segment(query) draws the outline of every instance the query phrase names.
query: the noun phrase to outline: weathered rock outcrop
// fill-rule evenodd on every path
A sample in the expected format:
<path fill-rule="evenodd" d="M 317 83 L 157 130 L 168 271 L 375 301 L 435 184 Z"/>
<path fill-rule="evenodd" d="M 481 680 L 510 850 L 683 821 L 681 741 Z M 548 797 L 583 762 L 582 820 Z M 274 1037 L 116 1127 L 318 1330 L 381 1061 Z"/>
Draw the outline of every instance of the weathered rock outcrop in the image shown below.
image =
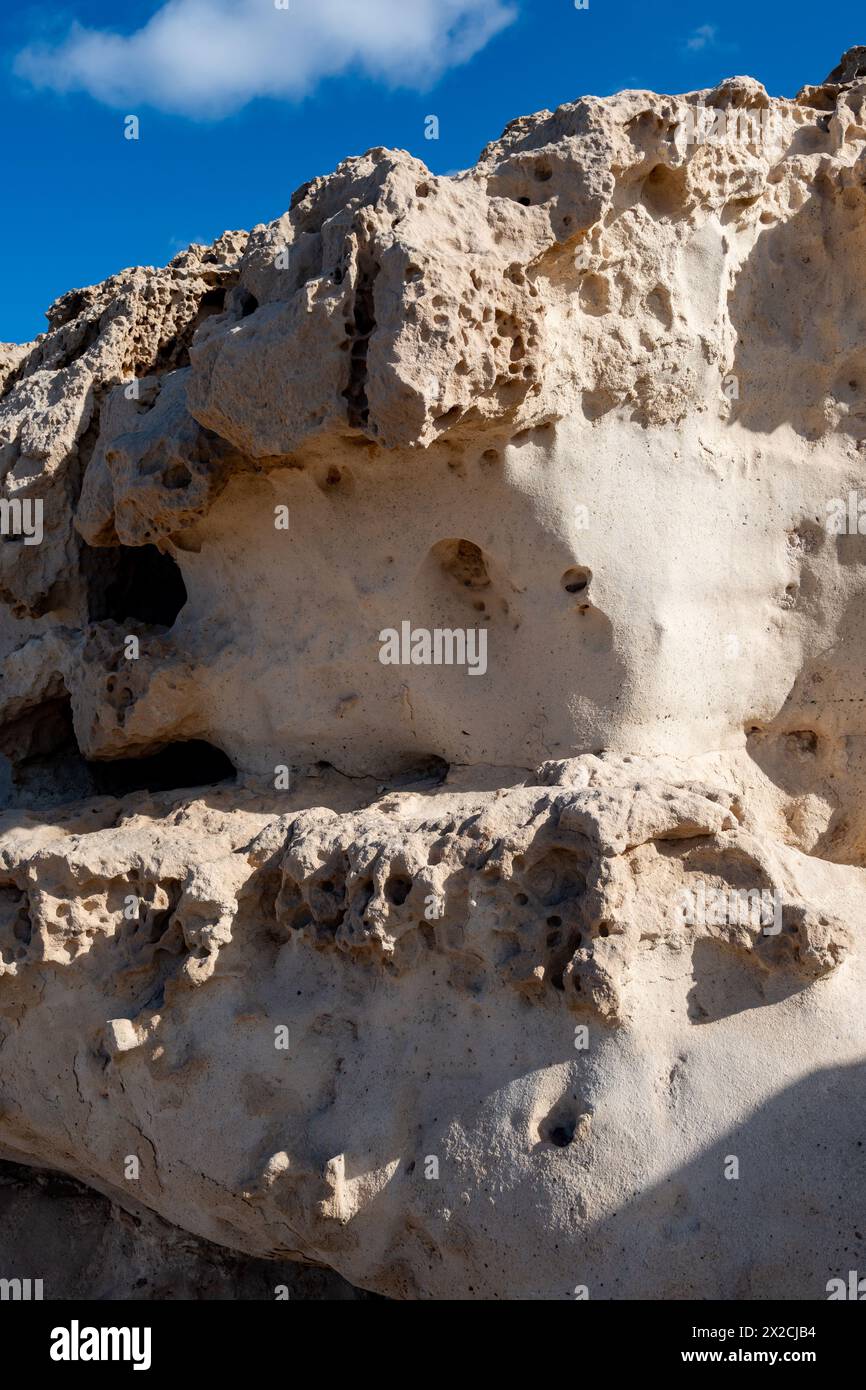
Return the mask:
<path fill-rule="evenodd" d="M 365 1288 L 399 1298 L 824 1297 L 827 1281 L 866 1259 L 852 1213 L 862 1207 L 864 980 L 866 553 L 866 295 L 862 283 L 866 163 L 866 50 L 853 49 L 824 83 L 781 101 L 746 77 L 679 98 L 632 91 L 518 119 L 464 174 L 439 178 L 406 153 L 377 149 L 298 190 L 278 221 L 61 298 L 35 344 L 0 348 L 0 446 L 5 530 L 40 517 L 40 528 L 0 546 L 0 741 L 6 784 L 0 838 L 0 1145 L 7 1158 L 59 1170 L 199 1236 L 256 1259 L 313 1261 Z"/>

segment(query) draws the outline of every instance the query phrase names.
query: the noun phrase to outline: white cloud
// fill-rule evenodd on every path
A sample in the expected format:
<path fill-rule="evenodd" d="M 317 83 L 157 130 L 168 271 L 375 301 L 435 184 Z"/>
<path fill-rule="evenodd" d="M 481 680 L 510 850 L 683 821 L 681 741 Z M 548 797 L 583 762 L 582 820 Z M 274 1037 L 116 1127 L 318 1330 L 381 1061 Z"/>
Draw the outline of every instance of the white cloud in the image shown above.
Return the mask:
<path fill-rule="evenodd" d="M 718 35 L 718 29 L 716 25 L 704 24 L 693 31 L 692 36 L 687 40 L 686 47 L 692 51 L 700 51 L 708 47 L 715 46 Z"/>
<path fill-rule="evenodd" d="M 65 40 L 57 46 L 31 45 L 16 57 L 16 72 L 37 86 L 62 91 L 84 91 L 108 105 L 134 111 L 141 104 L 192 116 L 215 117 L 235 111 L 257 96 L 300 99 L 321 79 L 352 70 L 392 85 L 426 88 L 447 69 L 467 61 L 515 17 L 510 0 L 289 0 L 289 9 L 277 9 L 274 0 L 168 0 L 143 27 L 128 35 L 74 25 Z"/>

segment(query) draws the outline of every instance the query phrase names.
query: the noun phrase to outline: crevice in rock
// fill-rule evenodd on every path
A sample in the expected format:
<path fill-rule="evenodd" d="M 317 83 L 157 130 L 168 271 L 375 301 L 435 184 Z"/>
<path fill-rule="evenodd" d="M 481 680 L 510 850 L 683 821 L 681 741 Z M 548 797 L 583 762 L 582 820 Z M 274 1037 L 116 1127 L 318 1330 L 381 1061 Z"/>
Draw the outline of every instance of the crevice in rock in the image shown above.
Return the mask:
<path fill-rule="evenodd" d="M 380 266 L 368 253 L 361 251 L 358 260 L 358 278 L 352 310 L 353 321 L 346 326 L 350 345 L 350 358 L 349 381 L 343 395 L 347 402 L 347 413 L 349 424 L 357 429 L 367 427 L 369 420 L 369 406 L 367 396 L 368 357 L 369 341 L 376 327 L 375 308 L 375 283 L 380 271 Z"/>
<path fill-rule="evenodd" d="M 68 319 L 64 318 L 60 324 L 51 323 L 47 334 L 38 340 L 30 351 L 6 377 L 0 395 L 0 400 L 5 399 L 19 382 L 29 375 L 43 368 L 53 371 L 60 371 L 70 366 L 87 352 L 99 338 L 101 331 L 101 314 L 76 329 L 70 329 L 71 340 L 64 350 L 53 355 L 59 345 L 54 335 L 56 329 L 73 321 L 77 314 L 70 314 Z"/>
<path fill-rule="evenodd" d="M 226 305 L 226 298 L 229 287 L 225 285 L 219 285 L 207 290 L 200 299 L 198 311 L 192 322 L 189 333 L 190 342 L 201 324 L 208 319 L 224 312 Z"/>
<path fill-rule="evenodd" d="M 178 330 L 159 345 L 155 358 L 150 362 L 136 361 L 132 368 L 132 373 L 139 378 L 190 367 L 189 349 L 198 329 L 205 320 L 223 312 L 226 306 L 226 295 L 237 283 L 238 271 L 216 274 L 210 273 L 208 279 L 218 279 L 218 283 L 214 284 L 203 293 L 194 315 L 178 326 Z"/>
<path fill-rule="evenodd" d="M 84 326 L 76 342 L 71 346 L 58 358 L 51 363 L 52 370 L 58 371 L 66 368 L 85 354 L 90 347 L 98 340 L 101 332 L 101 316 L 98 316 Z"/>
<path fill-rule="evenodd" d="M 422 755 L 409 753 L 400 766 L 394 766 L 386 779 L 388 789 L 400 789 L 423 785 L 439 786 L 446 782 L 450 769 L 450 764 L 437 754 Z"/>

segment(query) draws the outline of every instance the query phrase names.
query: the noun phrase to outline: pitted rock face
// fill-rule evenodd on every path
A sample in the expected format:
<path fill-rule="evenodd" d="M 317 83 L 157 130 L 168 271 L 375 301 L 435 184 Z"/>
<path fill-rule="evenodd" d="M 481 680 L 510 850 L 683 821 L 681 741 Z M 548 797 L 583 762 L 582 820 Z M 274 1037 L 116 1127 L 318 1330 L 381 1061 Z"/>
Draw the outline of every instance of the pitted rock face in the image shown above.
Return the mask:
<path fill-rule="evenodd" d="M 389 775 L 420 756 L 531 769 L 543 760 L 602 750 L 678 755 L 742 748 L 758 729 L 783 763 L 787 735 L 809 731 L 838 768 L 836 798 L 858 837 L 864 829 L 853 773 L 864 733 L 860 699 L 847 691 L 862 595 L 859 538 L 827 532 L 828 505 L 858 487 L 866 429 L 859 265 L 863 84 L 845 68 L 827 114 L 805 100 L 772 101 L 754 80 L 733 77 L 714 91 L 667 99 L 631 92 L 517 120 L 470 171 L 442 179 L 408 155 L 376 149 L 297 191 L 291 210 L 273 224 L 179 256 L 166 271 L 135 271 L 63 298 L 50 312 L 51 331 L 10 372 L 2 405 L 8 499 L 44 499 L 45 541 L 6 549 L 4 593 L 16 617 L 61 613 L 68 631 L 62 671 L 85 757 L 135 755 L 193 736 L 217 745 L 244 774 L 327 761 L 349 774 Z M 166 641 L 146 649 L 122 729 L 86 658 L 93 585 L 109 585 L 116 550 L 154 545 L 179 565 L 188 598 Z M 383 665 L 380 633 L 484 630 L 485 669 L 469 680 L 466 665 Z M 832 702 L 813 701 L 827 655 L 847 690 Z M 459 550 L 476 558 L 471 583 L 449 560 Z"/>
<path fill-rule="evenodd" d="M 0 442 L 5 530 L 38 503 L 41 532 L 0 546 L 4 814 L 0 829 L 0 1145 L 14 1160 L 57 1166 L 123 1201 L 125 1155 L 142 1160 L 136 1200 L 196 1234 L 259 1257 L 313 1259 L 365 1287 L 399 1297 L 605 1297 L 822 1296 L 826 1280 L 852 1263 L 830 1216 L 833 1190 L 855 1189 L 856 1061 L 863 1055 L 861 901 L 866 848 L 863 687 L 866 574 L 866 315 L 861 256 L 866 84 L 858 48 L 821 84 L 782 101 L 745 76 L 678 98 L 631 91 L 517 119 L 463 174 L 440 178 L 406 153 L 375 149 L 301 188 L 278 220 L 61 298 L 36 344 L 0 348 Z M 816 1197 L 798 1113 L 841 1136 L 824 1206 Z M 784 1146 L 787 1168 L 776 1207 L 753 1177 Z M 783 1208 L 811 1211 L 785 1261 Z M 723 1180 L 729 1153 L 743 1157 L 742 1180 Z"/>

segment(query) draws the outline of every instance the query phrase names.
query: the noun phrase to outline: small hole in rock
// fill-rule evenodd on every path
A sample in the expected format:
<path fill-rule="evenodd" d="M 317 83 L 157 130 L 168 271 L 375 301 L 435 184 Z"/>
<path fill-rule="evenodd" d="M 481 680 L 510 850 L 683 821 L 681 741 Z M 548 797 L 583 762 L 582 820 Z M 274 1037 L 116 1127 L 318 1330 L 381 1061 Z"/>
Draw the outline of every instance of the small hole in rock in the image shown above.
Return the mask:
<path fill-rule="evenodd" d="M 235 302 L 241 318 L 249 316 L 259 307 L 259 303 L 256 297 L 244 287 L 238 287 L 235 292 Z"/>
<path fill-rule="evenodd" d="M 578 594 L 584 592 L 588 586 L 592 576 L 591 571 L 584 567 L 570 567 L 562 576 L 561 583 L 566 592 L 573 594 Z"/>
<path fill-rule="evenodd" d="M 401 906 L 407 899 L 413 886 L 412 879 L 405 875 L 399 874 L 392 874 L 388 879 L 385 886 L 385 893 L 389 902 L 396 906 Z"/>
<path fill-rule="evenodd" d="M 482 550 L 475 543 L 465 539 L 450 539 L 439 542 L 432 548 L 431 555 L 436 559 L 444 574 L 462 587 L 477 590 L 490 587 L 491 581 Z"/>
<path fill-rule="evenodd" d="M 557 1147 L 563 1148 L 568 1146 L 573 1141 L 574 1135 L 574 1126 L 562 1125 L 558 1125 L 551 1130 L 549 1136 L 549 1141 Z"/>
<path fill-rule="evenodd" d="M 192 474 L 186 466 L 180 463 L 176 463 L 169 466 L 162 474 L 162 482 L 167 490 L 180 490 L 189 486 L 192 481 Z"/>

